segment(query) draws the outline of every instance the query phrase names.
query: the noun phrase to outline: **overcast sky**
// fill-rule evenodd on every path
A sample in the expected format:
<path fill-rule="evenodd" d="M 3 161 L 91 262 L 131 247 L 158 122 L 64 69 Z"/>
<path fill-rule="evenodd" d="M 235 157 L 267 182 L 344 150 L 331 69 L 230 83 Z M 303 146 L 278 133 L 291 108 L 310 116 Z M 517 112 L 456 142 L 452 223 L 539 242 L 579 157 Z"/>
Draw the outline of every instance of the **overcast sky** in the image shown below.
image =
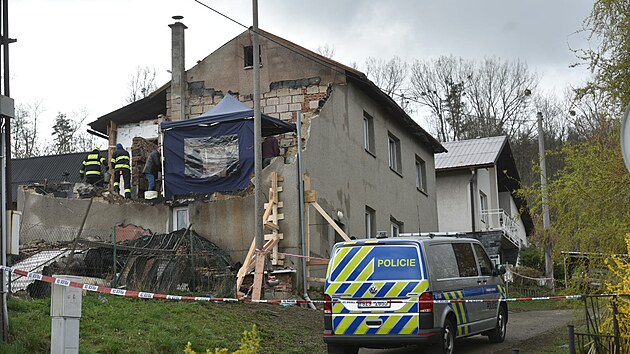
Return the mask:
<path fill-rule="evenodd" d="M 508 60 L 520 59 L 542 78 L 542 87 L 547 91 L 560 93 L 568 84 L 578 85 L 588 77 L 586 68 L 568 68 L 578 60 L 568 47 L 582 48 L 587 45 L 584 34 L 576 34 L 592 7 L 594 0 L 396 0 L 388 1 L 342 0 L 297 1 L 293 0 L 259 0 L 259 27 L 314 51 L 320 46 L 326 44 L 335 49 L 333 59 L 347 65 L 355 61 L 363 69 L 365 58 L 374 57 L 388 60 L 396 55 L 407 61 L 435 58 L 441 55 L 452 55 L 468 59 L 480 59 L 493 56 Z M 158 73 L 157 87 L 170 80 L 170 31 L 171 15 L 182 15 L 186 30 L 186 70 L 241 32 L 244 28 L 220 16 L 193 0 L 10 0 L 9 5 L 9 36 L 18 40 L 10 48 L 11 94 L 17 105 L 40 101 L 45 110 L 42 117 L 48 130 L 58 111 L 69 114 L 84 109 L 89 113 L 88 122 L 125 105 L 129 81 L 137 66 L 155 67 Z M 252 5 L 250 0 L 199 0 L 248 27 L 252 25 Z"/>

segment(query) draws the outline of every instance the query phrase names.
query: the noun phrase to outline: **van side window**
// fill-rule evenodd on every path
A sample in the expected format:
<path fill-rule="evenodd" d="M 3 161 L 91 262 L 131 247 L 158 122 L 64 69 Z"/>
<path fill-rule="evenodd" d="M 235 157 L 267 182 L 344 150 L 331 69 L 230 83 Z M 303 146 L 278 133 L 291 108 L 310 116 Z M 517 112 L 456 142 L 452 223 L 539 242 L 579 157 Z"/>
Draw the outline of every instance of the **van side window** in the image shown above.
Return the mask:
<path fill-rule="evenodd" d="M 427 253 L 431 267 L 431 272 L 435 277 L 435 279 L 442 279 L 455 278 L 459 277 L 459 274 L 457 266 L 457 261 L 451 244 L 433 244 L 428 247 Z"/>
<path fill-rule="evenodd" d="M 459 270 L 459 277 L 471 277 L 478 276 L 477 266 L 474 254 L 470 243 L 454 243 L 453 246 L 455 253 Z"/>
<path fill-rule="evenodd" d="M 477 256 L 477 259 L 482 276 L 492 276 L 493 268 L 493 264 L 491 260 L 490 260 L 482 246 L 478 244 L 473 244 L 474 249 Z"/>

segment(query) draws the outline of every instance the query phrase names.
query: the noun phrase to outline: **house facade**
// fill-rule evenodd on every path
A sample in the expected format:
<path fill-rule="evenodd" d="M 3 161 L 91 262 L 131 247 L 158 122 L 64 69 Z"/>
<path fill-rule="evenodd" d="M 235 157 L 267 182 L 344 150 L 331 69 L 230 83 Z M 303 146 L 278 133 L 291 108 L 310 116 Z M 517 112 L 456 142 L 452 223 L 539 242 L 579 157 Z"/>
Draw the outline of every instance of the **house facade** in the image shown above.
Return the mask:
<path fill-rule="evenodd" d="M 500 136 L 442 143 L 449 152 L 436 155 L 436 166 L 439 226 L 440 232 L 463 232 L 482 240 L 495 262 L 516 264 L 519 249 L 527 244 L 527 237 L 534 228 L 525 203 L 514 193 L 519 187 L 520 179 L 514 161 L 507 136 Z"/>
<path fill-rule="evenodd" d="M 260 40 L 261 105 L 263 113 L 294 124 L 301 114 L 303 150 L 302 155 L 307 188 L 316 193 L 318 203 L 344 232 L 357 238 L 375 237 L 380 230 L 393 236 L 405 231 L 438 231 L 438 207 L 434 155 L 446 151 L 442 145 L 409 117 L 393 100 L 367 79 L 363 73 L 317 54 L 272 34 L 261 31 Z M 194 118 L 216 105 L 226 95 L 231 94 L 247 105 L 253 107 L 252 52 L 252 33 L 246 31 L 222 46 L 188 70 L 183 70 L 185 26 L 180 22 L 171 24 L 173 45 L 173 80 L 146 97 L 101 117 L 89 125 L 93 130 L 108 137 L 110 148 L 120 141 L 132 153 L 133 177 L 137 192 L 144 153 L 135 147 L 134 142 L 139 137 L 151 141 L 160 140 L 160 122 Z M 254 236 L 254 198 L 251 187 L 245 190 L 204 196 L 173 198 L 153 207 L 161 217 L 146 221 L 155 232 L 165 232 L 192 224 L 195 231 L 229 252 L 233 261 L 243 261 Z M 281 155 L 263 170 L 263 190 L 266 195 L 272 171 L 282 177 L 280 199 L 283 204 L 279 226 L 283 236 L 278 248 L 284 253 L 295 254 L 300 252 L 300 241 L 298 204 L 297 141 L 294 132 L 279 136 Z M 328 258 L 333 244 L 341 239 L 323 216 L 310 207 L 308 218 L 310 256 Z M 90 223 L 119 222 L 128 219 L 142 227 L 142 215 L 132 215 L 133 211 L 146 212 L 143 208 L 126 208 L 124 213 L 111 213 L 122 220 L 87 219 L 87 229 Z M 279 263 L 287 267 L 299 267 L 301 260 L 288 256 Z M 110 205 L 111 209 L 125 207 L 120 205 Z"/>

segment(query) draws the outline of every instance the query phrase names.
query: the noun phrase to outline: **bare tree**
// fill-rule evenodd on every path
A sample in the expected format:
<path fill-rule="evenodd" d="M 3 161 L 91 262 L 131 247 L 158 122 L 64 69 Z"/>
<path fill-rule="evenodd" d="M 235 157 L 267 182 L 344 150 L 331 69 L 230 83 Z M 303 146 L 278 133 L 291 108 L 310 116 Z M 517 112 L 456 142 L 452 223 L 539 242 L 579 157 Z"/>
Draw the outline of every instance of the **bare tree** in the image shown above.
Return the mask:
<path fill-rule="evenodd" d="M 332 59 L 335 53 L 335 47 L 328 44 L 318 46 L 316 52 L 320 55 L 321 55 L 330 59 Z"/>
<path fill-rule="evenodd" d="M 385 93 L 394 99 L 408 115 L 412 113 L 409 97 L 409 91 L 406 87 L 409 65 L 398 56 L 394 56 L 393 58 L 387 61 L 370 57 L 365 60 L 366 74 L 369 79 Z"/>
<path fill-rule="evenodd" d="M 36 101 L 31 103 L 18 105 L 15 111 L 15 118 L 11 120 L 12 152 L 12 158 L 24 158 L 36 156 L 40 153 L 40 147 L 38 143 L 38 126 L 39 118 L 43 110 L 41 101 Z"/>
<path fill-rule="evenodd" d="M 130 77 L 129 84 L 129 95 L 126 99 L 127 103 L 131 103 L 146 97 L 151 93 L 157 88 L 155 82 L 157 72 L 155 68 L 149 68 L 148 66 L 142 67 L 138 66 L 135 73 Z"/>
<path fill-rule="evenodd" d="M 413 96 L 420 105 L 429 109 L 432 117 L 432 124 L 440 141 L 445 141 L 502 135 L 515 136 L 523 124 L 523 119 L 527 112 L 527 103 L 524 99 L 524 93 L 526 89 L 534 90 L 538 82 L 536 75 L 529 72 L 526 65 L 520 62 L 507 62 L 492 58 L 487 58 L 480 62 L 443 56 L 437 59 L 425 61 L 416 60 L 412 67 L 411 83 Z"/>
<path fill-rule="evenodd" d="M 472 64 L 460 58 L 442 56 L 436 59 L 424 61 L 415 60 L 411 68 L 411 92 L 417 103 L 429 110 L 432 117 L 430 123 L 440 141 L 460 140 L 464 124 L 461 120 L 468 115 L 469 109 L 468 105 L 464 98 L 466 94 L 466 87 L 472 74 Z"/>

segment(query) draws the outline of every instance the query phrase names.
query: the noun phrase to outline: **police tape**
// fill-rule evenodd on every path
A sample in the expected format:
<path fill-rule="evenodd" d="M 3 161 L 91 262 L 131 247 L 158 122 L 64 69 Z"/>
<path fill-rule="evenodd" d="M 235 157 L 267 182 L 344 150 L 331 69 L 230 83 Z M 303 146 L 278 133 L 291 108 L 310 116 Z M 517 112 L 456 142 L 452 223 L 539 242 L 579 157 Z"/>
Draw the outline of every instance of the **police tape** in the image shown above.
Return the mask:
<path fill-rule="evenodd" d="M 292 257 L 308 259 L 311 260 L 315 260 L 328 262 L 330 260 L 327 258 L 315 257 L 311 256 L 307 256 L 295 254 L 278 252 L 279 255 L 283 255 Z"/>
<path fill-rule="evenodd" d="M 229 302 L 266 303 L 286 305 L 335 303 L 350 304 L 379 302 L 391 304 L 398 303 L 473 303 L 496 302 L 532 301 L 545 300 L 559 300 L 580 299 L 586 295 L 547 296 L 493 299 L 445 299 L 423 300 L 396 300 L 386 299 L 380 300 L 376 299 L 372 300 L 345 300 L 333 299 L 332 301 L 320 300 L 299 300 L 295 299 L 269 300 L 254 300 L 220 297 L 171 295 L 122 289 L 82 283 L 56 277 L 48 276 L 37 273 L 5 266 L 0 266 L 0 270 L 20 275 L 33 280 L 100 293 L 128 297 L 147 299 L 157 299 L 191 301 L 218 302 Z M 599 294 L 593 296 L 630 296 L 630 294 Z"/>

